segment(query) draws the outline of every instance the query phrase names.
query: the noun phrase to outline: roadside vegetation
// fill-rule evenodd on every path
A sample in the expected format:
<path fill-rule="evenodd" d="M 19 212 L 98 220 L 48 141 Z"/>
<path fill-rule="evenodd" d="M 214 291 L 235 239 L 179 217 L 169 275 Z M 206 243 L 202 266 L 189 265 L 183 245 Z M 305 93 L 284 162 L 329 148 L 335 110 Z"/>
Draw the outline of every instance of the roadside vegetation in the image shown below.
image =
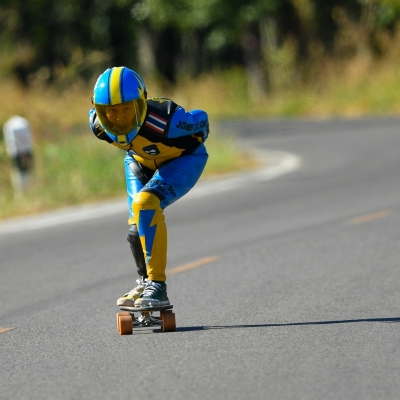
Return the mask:
<path fill-rule="evenodd" d="M 90 107 L 91 88 L 77 86 L 61 93 L 51 88 L 38 87 L 27 90 L 12 81 L 0 81 L 1 93 L 7 93 L 7 101 L 0 110 L 0 120 L 3 124 L 12 114 L 26 117 L 31 124 L 34 141 L 34 173 L 28 187 L 23 193 L 15 192 L 11 183 L 11 163 L 5 151 L 4 142 L 0 140 L 0 219 L 31 214 L 61 207 L 122 197 L 125 189 L 123 166 L 123 152 L 95 138 L 87 126 L 87 112 Z M 400 70 L 396 67 L 400 59 L 394 56 L 378 62 L 368 59 L 356 59 L 346 65 L 337 65 L 332 61 L 327 62 L 327 67 L 315 75 L 315 80 L 309 84 L 303 85 L 297 84 L 272 93 L 261 103 L 253 105 L 247 97 L 239 95 L 246 84 L 245 74 L 238 69 L 203 76 L 166 91 L 165 95 L 170 96 L 189 108 L 204 108 L 209 112 L 211 120 L 211 133 L 207 143 L 210 159 L 202 179 L 257 166 L 257 162 L 239 148 L 233 133 L 220 132 L 215 127 L 220 118 L 281 118 L 285 117 L 314 118 L 376 116 L 397 116 L 400 112 Z M 149 84 L 149 92 L 158 95 L 161 89 L 155 84 Z"/>
<path fill-rule="evenodd" d="M 252 0 L 243 5 L 241 1 L 223 0 L 173 0 L 169 2 L 149 1 L 111 0 L 102 8 L 93 0 L 82 3 L 50 0 L 26 3 L 22 0 L 7 0 L 0 8 L 0 88 L 2 95 L 0 118 L 1 127 L 11 116 L 18 115 L 27 118 L 31 125 L 34 143 L 34 172 L 27 188 L 22 192 L 15 192 L 11 180 L 11 165 L 0 134 L 0 220 L 72 205 L 122 197 L 125 191 L 123 164 L 123 152 L 95 138 L 88 128 L 87 118 L 93 86 L 97 76 L 108 66 L 125 65 L 138 70 L 145 78 L 149 95 L 170 97 L 187 109 L 200 108 L 206 110 L 210 117 L 211 134 L 207 142 L 210 157 L 203 179 L 257 166 L 257 162 L 240 148 L 233 132 L 222 132 L 217 123 L 225 118 L 349 118 L 371 116 L 397 116 L 400 112 L 400 7 L 397 0 L 359 0 L 319 2 L 315 0 L 262 1 Z M 174 60 L 168 63 L 156 62 L 164 59 Z M 124 20 L 126 24 L 114 23 Z"/>
<path fill-rule="evenodd" d="M 32 214 L 62 207 L 85 203 L 96 202 L 124 196 L 125 192 L 124 163 L 124 152 L 106 143 L 95 138 L 86 125 L 78 129 L 56 134 L 50 140 L 40 136 L 41 131 L 35 130 L 34 161 L 34 171 L 27 187 L 23 192 L 14 190 L 11 178 L 11 163 L 5 152 L 3 142 L 0 147 L 0 220 L 11 217 Z M 256 161 L 250 159 L 246 162 L 247 155 L 238 149 L 233 136 L 227 136 L 223 139 L 214 133 L 207 142 L 210 156 L 208 165 L 202 179 L 232 172 L 240 169 L 253 167 Z"/>

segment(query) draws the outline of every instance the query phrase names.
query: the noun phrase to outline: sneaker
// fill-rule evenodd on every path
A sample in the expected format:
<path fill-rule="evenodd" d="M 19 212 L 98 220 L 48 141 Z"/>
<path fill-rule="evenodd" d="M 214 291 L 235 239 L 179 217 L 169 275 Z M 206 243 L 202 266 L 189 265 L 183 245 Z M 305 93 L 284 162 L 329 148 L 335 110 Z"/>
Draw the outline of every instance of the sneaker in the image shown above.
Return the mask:
<path fill-rule="evenodd" d="M 135 302 L 135 307 L 155 307 L 167 305 L 171 305 L 167 296 L 167 286 L 165 282 L 158 282 L 147 280 L 145 288 L 143 292 Z"/>
<path fill-rule="evenodd" d="M 122 297 L 117 300 L 117 306 L 125 306 L 134 307 L 135 300 L 138 299 L 140 294 L 144 291 L 147 280 L 147 278 L 141 277 L 135 281 L 139 284 L 137 286 L 127 293 Z"/>

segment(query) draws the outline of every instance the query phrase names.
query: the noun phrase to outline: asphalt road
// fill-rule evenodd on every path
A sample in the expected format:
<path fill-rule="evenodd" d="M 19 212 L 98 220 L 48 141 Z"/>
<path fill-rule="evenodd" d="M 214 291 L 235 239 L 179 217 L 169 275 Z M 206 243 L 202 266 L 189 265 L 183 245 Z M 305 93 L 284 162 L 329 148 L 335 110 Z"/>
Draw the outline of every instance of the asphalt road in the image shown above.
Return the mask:
<path fill-rule="evenodd" d="M 224 124 L 228 131 L 235 130 L 249 148 L 282 152 L 291 166 L 272 175 L 267 172 L 236 177 L 231 180 L 200 184 L 191 194 L 166 210 L 169 233 L 169 262 L 168 293 L 176 313 L 178 331 L 166 334 L 153 327 L 134 331 L 134 335 L 120 336 L 115 327 L 116 299 L 134 286 L 135 275 L 126 238 L 126 215 L 124 201 L 75 211 L 54 213 L 42 219 L 26 219 L 0 226 L 0 399 L 183 399 L 398 399 L 400 391 L 400 267 L 400 119 L 373 119 L 360 121 L 237 121 Z"/>

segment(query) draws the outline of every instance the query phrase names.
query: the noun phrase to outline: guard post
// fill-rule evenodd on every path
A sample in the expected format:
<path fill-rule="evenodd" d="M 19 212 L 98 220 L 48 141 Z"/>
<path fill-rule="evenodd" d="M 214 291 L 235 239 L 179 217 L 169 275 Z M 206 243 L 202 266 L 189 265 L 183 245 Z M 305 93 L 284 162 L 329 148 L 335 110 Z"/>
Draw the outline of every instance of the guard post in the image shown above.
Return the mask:
<path fill-rule="evenodd" d="M 3 131 L 7 153 L 12 161 L 12 181 L 15 189 L 21 191 L 26 187 L 33 169 L 33 149 L 30 125 L 26 119 L 19 116 L 14 116 L 7 121 L 3 126 Z"/>

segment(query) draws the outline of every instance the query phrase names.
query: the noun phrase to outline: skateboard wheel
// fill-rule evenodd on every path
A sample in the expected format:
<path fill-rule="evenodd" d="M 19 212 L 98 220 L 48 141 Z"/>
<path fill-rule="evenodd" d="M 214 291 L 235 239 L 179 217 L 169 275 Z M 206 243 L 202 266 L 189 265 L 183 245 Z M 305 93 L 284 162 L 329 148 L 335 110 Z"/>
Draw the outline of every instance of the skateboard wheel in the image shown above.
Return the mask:
<path fill-rule="evenodd" d="M 120 315 L 118 319 L 118 330 L 121 336 L 122 335 L 132 334 L 133 328 L 132 318 L 130 314 L 128 312 L 128 315 Z"/>
<path fill-rule="evenodd" d="M 161 310 L 160 313 L 160 317 L 161 321 L 163 319 L 163 315 L 165 314 L 169 314 L 172 313 L 172 310 Z"/>
<path fill-rule="evenodd" d="M 116 316 L 117 326 L 118 333 L 120 331 L 119 324 L 119 317 L 124 315 L 126 316 L 130 316 L 129 312 L 118 312 Z"/>
<path fill-rule="evenodd" d="M 169 313 L 165 313 L 165 311 L 162 315 L 162 328 L 163 332 L 175 332 L 176 330 L 176 323 L 175 314 L 171 312 Z"/>

